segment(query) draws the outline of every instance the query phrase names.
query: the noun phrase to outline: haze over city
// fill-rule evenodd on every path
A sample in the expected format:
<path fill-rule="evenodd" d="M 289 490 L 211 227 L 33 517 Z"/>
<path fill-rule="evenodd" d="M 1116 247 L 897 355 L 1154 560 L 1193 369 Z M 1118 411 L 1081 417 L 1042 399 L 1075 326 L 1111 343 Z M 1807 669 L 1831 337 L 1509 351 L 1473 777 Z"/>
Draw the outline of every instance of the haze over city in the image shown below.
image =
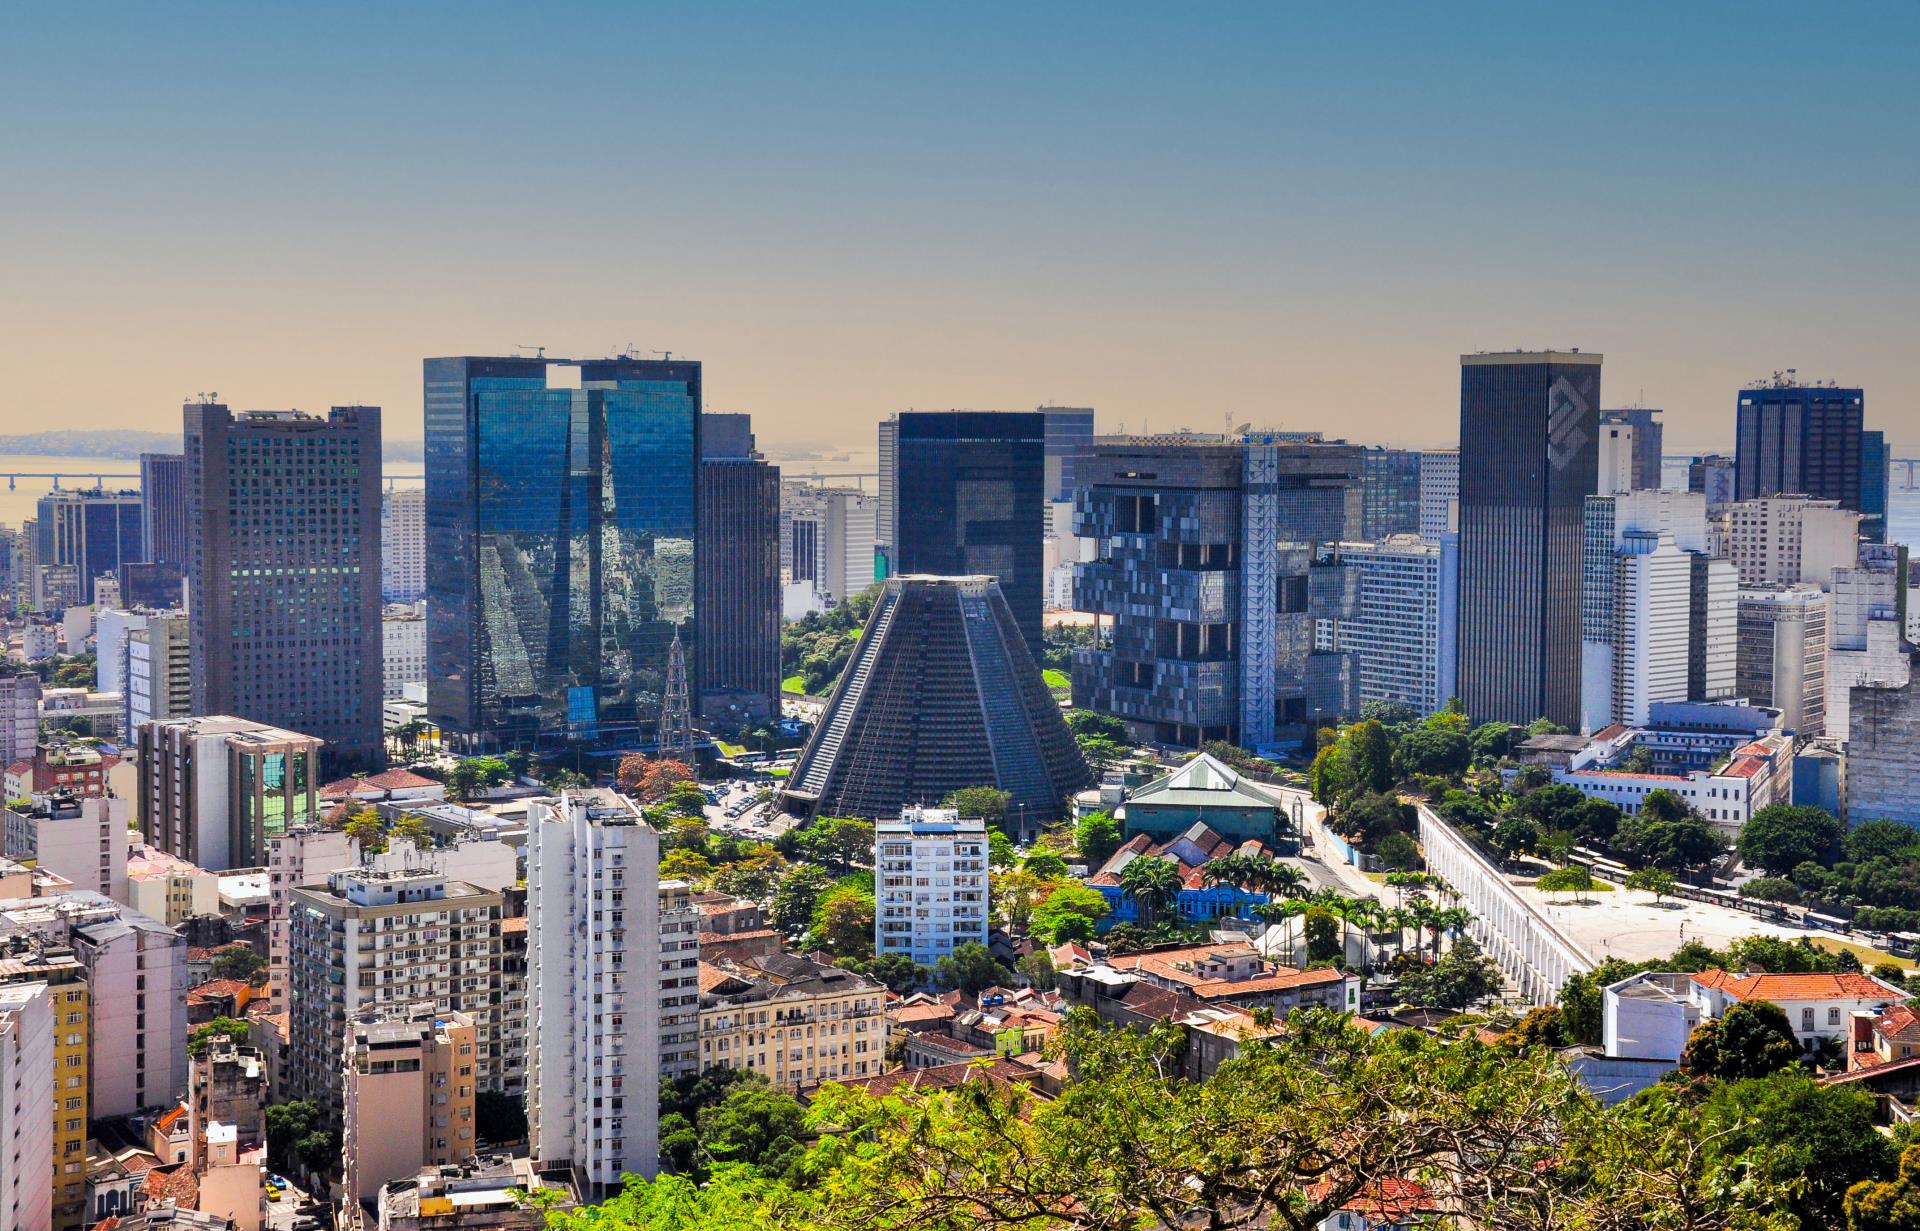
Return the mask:
<path fill-rule="evenodd" d="M 419 356 L 461 353 L 668 351 L 704 360 L 710 408 L 751 411 L 769 448 L 803 441 L 869 447 L 873 419 L 902 407 L 1094 405 L 1102 432 L 1257 421 L 1419 446 L 1453 441 L 1461 351 L 1570 345 L 1607 354 L 1609 401 L 1666 407 L 1670 450 L 1723 447 L 1735 388 L 1778 367 L 1867 388 L 1898 453 L 1920 442 L 1904 369 L 1917 286 L 1914 9 L 1635 5 L 1579 13 L 1510 6 L 1339 14 L 1287 9 L 1039 11 L 1008 5 L 914 14 L 883 6 L 512 9 L 428 6 L 275 10 L 213 4 L 188 23 L 165 9 L 17 9 L 0 44 L 0 103 L 8 117 L 0 433 L 59 426 L 172 428 L 183 396 L 216 389 L 233 406 L 384 405 L 389 439 L 419 438 Z"/>

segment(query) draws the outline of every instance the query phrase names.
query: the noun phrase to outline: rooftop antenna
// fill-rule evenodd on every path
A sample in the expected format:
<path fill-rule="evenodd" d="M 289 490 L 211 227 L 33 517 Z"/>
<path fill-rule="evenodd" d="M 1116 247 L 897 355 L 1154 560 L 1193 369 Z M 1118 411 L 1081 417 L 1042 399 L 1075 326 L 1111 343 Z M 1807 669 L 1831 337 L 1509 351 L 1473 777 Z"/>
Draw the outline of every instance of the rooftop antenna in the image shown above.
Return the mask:
<path fill-rule="evenodd" d="M 670 361 L 672 352 L 669 350 L 667 351 L 657 351 L 651 352 L 661 357 L 662 362 Z"/>
<path fill-rule="evenodd" d="M 537 353 L 536 358 L 544 359 L 544 353 L 545 347 L 532 344 L 516 344 L 516 348 L 521 350 L 530 349 L 535 349 Z"/>

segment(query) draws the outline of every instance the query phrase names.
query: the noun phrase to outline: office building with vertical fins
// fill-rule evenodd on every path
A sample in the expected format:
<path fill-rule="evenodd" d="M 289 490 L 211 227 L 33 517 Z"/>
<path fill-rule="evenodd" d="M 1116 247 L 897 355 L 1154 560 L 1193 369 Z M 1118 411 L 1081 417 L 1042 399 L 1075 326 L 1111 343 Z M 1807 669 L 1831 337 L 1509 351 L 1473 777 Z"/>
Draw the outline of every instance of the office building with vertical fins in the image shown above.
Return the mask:
<path fill-rule="evenodd" d="M 909 575 L 887 579 L 862 636 L 788 782 L 784 800 L 793 810 L 811 815 L 897 817 L 905 806 L 937 803 L 955 789 L 994 785 L 1009 793 L 1007 826 L 1020 833 L 1063 816 L 1065 800 L 1089 781 L 1089 772 L 994 577 L 944 577 Z"/>
<path fill-rule="evenodd" d="M 650 746 L 660 717 L 670 652 L 677 632 L 690 661 L 697 663 L 695 554 L 702 367 L 697 361 L 526 357 L 432 357 L 424 361 L 427 574 L 428 716 L 456 746 L 474 749 L 555 748 L 572 741 L 605 747 Z"/>
<path fill-rule="evenodd" d="M 707 720 L 736 726 L 778 717 L 781 679 L 779 638 L 781 609 L 780 545 L 781 473 L 757 451 L 747 414 L 703 414 L 699 487 L 696 606 L 702 623 L 695 674 L 701 684 L 697 710 Z"/>
<path fill-rule="evenodd" d="M 1475 722 L 1528 723 L 1543 717 L 1570 728 L 1580 721 L 1584 504 L 1597 489 L 1601 355 L 1572 351 L 1471 353 L 1461 357 L 1460 580 L 1458 676 L 1465 710 Z"/>
<path fill-rule="evenodd" d="M 185 454 L 141 453 L 139 460 L 141 487 L 141 537 L 146 561 L 184 564 L 187 540 L 187 504 Z"/>

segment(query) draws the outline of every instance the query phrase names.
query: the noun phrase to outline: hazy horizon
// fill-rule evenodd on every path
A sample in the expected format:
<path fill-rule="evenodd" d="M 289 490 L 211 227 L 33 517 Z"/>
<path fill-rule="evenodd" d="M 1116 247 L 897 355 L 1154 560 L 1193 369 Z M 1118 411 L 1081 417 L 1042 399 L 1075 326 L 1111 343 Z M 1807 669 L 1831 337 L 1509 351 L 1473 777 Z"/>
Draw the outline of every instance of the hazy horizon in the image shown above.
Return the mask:
<path fill-rule="evenodd" d="M 1454 443 L 1462 351 L 1573 346 L 1605 353 L 1604 403 L 1665 407 L 1669 453 L 1730 448 L 1735 390 L 1779 368 L 1866 388 L 1868 420 L 1906 454 L 1920 452 L 1920 418 L 1904 370 L 1920 281 L 1920 156 L 1910 136 L 1920 85 L 1908 62 L 1920 9 L 1759 6 L 1345 10 L 708 7 L 657 11 L 591 5 L 539 14 L 486 6 L 271 10 L 214 3 L 189 22 L 163 9 L 22 9 L 0 51 L 0 96 L 11 120 L 0 323 L 0 430 L 174 427 L 184 397 L 216 390 L 235 407 L 382 405 L 391 439 L 420 437 L 420 359 L 543 345 L 554 355 L 663 350 L 705 362 L 707 408 L 750 411 L 769 450 L 870 442 L 873 422 L 902 407 L 1094 405 L 1102 432 L 1255 422 L 1407 447 Z"/>

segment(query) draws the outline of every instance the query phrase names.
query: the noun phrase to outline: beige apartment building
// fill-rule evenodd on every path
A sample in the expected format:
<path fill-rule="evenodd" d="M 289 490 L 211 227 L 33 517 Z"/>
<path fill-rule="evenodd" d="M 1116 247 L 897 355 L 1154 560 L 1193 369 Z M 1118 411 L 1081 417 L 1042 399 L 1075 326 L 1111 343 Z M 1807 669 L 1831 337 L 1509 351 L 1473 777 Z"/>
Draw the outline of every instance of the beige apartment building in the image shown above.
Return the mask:
<path fill-rule="evenodd" d="M 884 986 L 869 978 L 796 955 L 783 954 L 734 962 L 700 963 L 700 1050 L 702 1068 L 721 1066 L 752 1069 L 780 1087 L 794 1092 L 828 1081 L 848 1081 L 876 1077 L 883 1069 L 887 1030 Z"/>
<path fill-rule="evenodd" d="M 451 1165 L 475 1153 L 476 1029 L 473 1018 L 460 1012 L 437 1013 L 428 1005 L 352 1024 L 345 1051 L 343 1155 L 348 1196 L 357 1203 L 373 1203 L 385 1184 L 413 1176 L 424 1167 Z"/>

